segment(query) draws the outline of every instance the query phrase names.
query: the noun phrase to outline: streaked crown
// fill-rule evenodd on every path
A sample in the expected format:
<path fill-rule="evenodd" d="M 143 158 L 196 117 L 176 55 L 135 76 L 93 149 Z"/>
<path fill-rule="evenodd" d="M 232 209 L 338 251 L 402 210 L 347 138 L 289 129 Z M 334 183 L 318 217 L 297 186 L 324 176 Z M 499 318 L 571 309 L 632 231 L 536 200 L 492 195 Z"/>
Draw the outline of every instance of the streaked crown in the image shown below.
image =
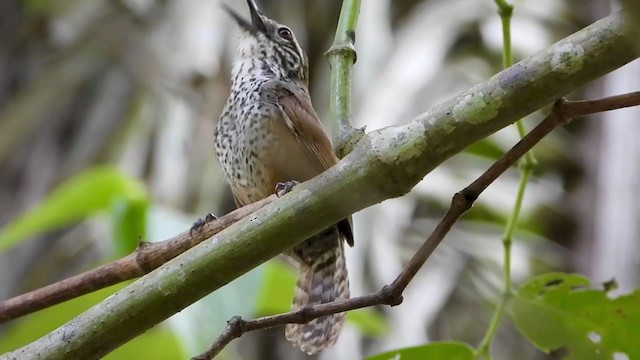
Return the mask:
<path fill-rule="evenodd" d="M 238 45 L 238 58 L 251 58 L 257 60 L 259 64 L 259 70 L 263 75 L 276 77 L 285 80 L 307 84 L 308 80 L 308 62 L 307 57 L 290 28 L 264 16 L 257 6 L 254 0 L 247 0 L 251 16 L 251 22 L 247 21 L 227 6 L 224 7 L 238 23 L 243 30 L 243 34 Z"/>

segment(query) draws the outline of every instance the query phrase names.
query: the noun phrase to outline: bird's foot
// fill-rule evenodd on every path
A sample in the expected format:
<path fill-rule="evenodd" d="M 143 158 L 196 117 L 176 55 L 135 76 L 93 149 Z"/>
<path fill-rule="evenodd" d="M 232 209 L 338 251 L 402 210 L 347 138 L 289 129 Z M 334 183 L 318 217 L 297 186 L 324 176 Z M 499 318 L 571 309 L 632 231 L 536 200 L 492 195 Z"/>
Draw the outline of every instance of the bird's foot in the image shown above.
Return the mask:
<path fill-rule="evenodd" d="M 191 237 L 193 237 L 193 233 L 196 232 L 200 232 L 200 231 L 204 225 L 214 220 L 219 219 L 214 215 L 210 213 L 206 215 L 204 219 L 199 219 L 193 223 L 193 224 L 189 232 Z"/>
<path fill-rule="evenodd" d="M 281 182 L 277 183 L 275 187 L 275 194 L 279 197 L 281 197 L 290 192 L 296 185 L 300 184 L 301 183 L 295 180 L 289 180 L 291 181 Z"/>

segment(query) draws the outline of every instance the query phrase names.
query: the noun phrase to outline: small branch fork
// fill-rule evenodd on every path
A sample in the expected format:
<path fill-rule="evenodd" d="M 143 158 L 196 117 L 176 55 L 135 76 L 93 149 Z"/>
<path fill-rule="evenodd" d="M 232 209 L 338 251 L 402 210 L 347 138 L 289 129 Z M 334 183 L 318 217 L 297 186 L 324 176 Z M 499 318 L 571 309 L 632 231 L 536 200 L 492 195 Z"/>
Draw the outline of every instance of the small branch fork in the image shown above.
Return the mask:
<path fill-rule="evenodd" d="M 367 295 L 356 297 L 346 300 L 311 306 L 311 305 L 286 313 L 249 320 L 245 320 L 237 316 L 230 319 L 225 329 L 206 352 L 192 358 L 192 360 L 208 360 L 213 358 L 230 342 L 247 332 L 292 323 L 304 323 L 320 317 L 341 312 L 378 305 L 396 306 L 402 303 L 402 293 L 426 261 L 460 217 L 469 209 L 484 190 L 555 128 L 567 124 L 575 118 L 601 112 L 640 105 L 640 91 L 591 101 L 570 101 L 562 98 L 554 104 L 550 113 L 545 119 L 471 184 L 454 195 L 450 207 L 439 223 L 391 285 L 384 286 L 380 291 Z"/>
<path fill-rule="evenodd" d="M 220 218 L 202 224 L 198 231 L 188 231 L 167 240 L 155 243 L 141 243 L 135 252 L 125 257 L 103 265 L 99 267 L 16 297 L 0 302 L 0 323 L 6 322 L 31 313 L 115 284 L 140 277 L 152 271 L 173 258 L 223 230 L 278 198 L 275 194 L 260 201 L 238 209 Z"/>

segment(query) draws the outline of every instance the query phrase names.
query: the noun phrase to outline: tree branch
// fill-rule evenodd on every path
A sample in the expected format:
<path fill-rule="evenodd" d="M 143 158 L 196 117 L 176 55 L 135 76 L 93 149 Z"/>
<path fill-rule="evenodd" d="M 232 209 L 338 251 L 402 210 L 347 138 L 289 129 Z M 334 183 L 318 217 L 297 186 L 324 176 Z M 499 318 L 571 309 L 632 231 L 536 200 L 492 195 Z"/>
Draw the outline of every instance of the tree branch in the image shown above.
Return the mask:
<path fill-rule="evenodd" d="M 277 197 L 273 195 L 265 199 L 238 209 L 220 218 L 207 223 L 197 232 L 185 232 L 167 240 L 156 243 L 142 243 L 135 252 L 125 257 L 72 277 L 1 302 L 0 303 L 0 323 L 11 320 L 112 285 L 143 276 L 180 254 L 223 230 L 262 207 L 274 201 Z"/>
<path fill-rule="evenodd" d="M 628 23 L 619 12 L 609 16 L 439 105 L 405 125 L 381 129 L 366 135 L 351 153 L 335 166 L 315 178 L 297 186 L 294 190 L 170 261 L 43 337 L 15 351 L 0 356 L 3 360 L 15 358 L 44 359 L 97 359 L 213 291 L 305 239 L 357 211 L 387 199 L 405 194 L 428 173 L 445 160 L 468 146 L 583 85 L 633 60 L 636 56 L 630 46 Z M 410 271 L 403 280 L 413 277 Z"/>
<path fill-rule="evenodd" d="M 192 360 L 210 360 L 220 352 L 228 343 L 247 332 L 293 323 L 302 324 L 323 316 L 356 309 L 378 305 L 396 306 L 402 303 L 402 294 L 408 285 L 460 217 L 470 208 L 481 193 L 501 175 L 521 158 L 556 127 L 568 124 L 574 118 L 599 112 L 640 105 L 640 91 L 591 101 L 570 101 L 562 99 L 555 103 L 550 113 L 545 119 L 471 184 L 454 195 L 450 207 L 442 219 L 391 285 L 383 287 L 380 291 L 367 295 L 320 305 L 311 305 L 286 313 L 249 320 L 244 320 L 237 316 L 229 320 L 224 331 L 205 353 L 192 358 Z"/>

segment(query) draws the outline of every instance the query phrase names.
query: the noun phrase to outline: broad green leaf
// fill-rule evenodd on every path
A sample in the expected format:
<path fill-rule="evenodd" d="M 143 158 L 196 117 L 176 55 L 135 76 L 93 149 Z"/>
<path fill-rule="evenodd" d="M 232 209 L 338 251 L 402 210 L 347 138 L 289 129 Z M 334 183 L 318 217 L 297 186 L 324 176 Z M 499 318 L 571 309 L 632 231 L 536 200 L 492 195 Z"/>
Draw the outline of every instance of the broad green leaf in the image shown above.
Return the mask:
<path fill-rule="evenodd" d="M 147 216 L 149 205 L 148 199 L 123 199 L 115 202 L 113 209 L 113 219 L 116 256 L 121 257 L 125 256 L 133 252 L 141 242 L 147 238 L 146 234 Z"/>
<path fill-rule="evenodd" d="M 452 360 L 469 360 L 474 359 L 474 350 L 468 345 L 461 342 L 434 342 L 426 345 L 406 348 L 390 351 L 367 358 L 367 360 Z"/>
<path fill-rule="evenodd" d="M 271 315 L 290 311 L 291 303 L 294 295 L 294 291 L 296 280 L 296 274 L 292 268 L 278 261 L 271 261 L 265 265 L 265 276 L 263 284 L 257 300 L 256 308 L 259 315 Z M 347 313 L 347 320 L 358 327 L 365 334 L 371 336 L 381 336 L 388 332 L 388 325 L 384 318 L 378 313 L 370 309 L 358 309 Z"/>
<path fill-rule="evenodd" d="M 382 315 L 372 309 L 362 308 L 364 309 L 358 309 L 347 312 L 346 320 L 357 326 L 364 335 L 375 337 L 383 336 L 389 332 L 389 325 Z"/>
<path fill-rule="evenodd" d="M 614 353 L 625 353 L 631 359 L 640 358 L 640 348 L 638 342 L 640 331 L 640 290 L 615 298 L 610 298 L 605 291 L 589 288 L 591 281 L 582 275 L 559 273 L 550 273 L 535 278 L 524 285 L 517 295 L 511 309 L 516 326 L 531 342 L 545 352 L 563 348 L 569 351 L 569 359 L 613 359 Z"/>
<path fill-rule="evenodd" d="M 257 299 L 256 308 L 257 314 L 261 316 L 266 315 L 271 315 L 286 312 L 290 310 L 296 282 L 297 281 L 295 272 L 288 266 L 277 260 L 275 261 L 270 261 L 265 268 L 264 280 Z"/>
<path fill-rule="evenodd" d="M 68 180 L 59 186 L 37 206 L 13 221 L 0 231 L 0 251 L 6 250 L 30 236 L 44 232 L 54 230 L 84 219 L 89 216 L 109 209 L 117 200 L 124 201 L 131 201 L 139 204 L 147 202 L 147 196 L 145 188 L 141 183 L 115 168 L 110 166 L 101 166 L 87 170 Z"/>

